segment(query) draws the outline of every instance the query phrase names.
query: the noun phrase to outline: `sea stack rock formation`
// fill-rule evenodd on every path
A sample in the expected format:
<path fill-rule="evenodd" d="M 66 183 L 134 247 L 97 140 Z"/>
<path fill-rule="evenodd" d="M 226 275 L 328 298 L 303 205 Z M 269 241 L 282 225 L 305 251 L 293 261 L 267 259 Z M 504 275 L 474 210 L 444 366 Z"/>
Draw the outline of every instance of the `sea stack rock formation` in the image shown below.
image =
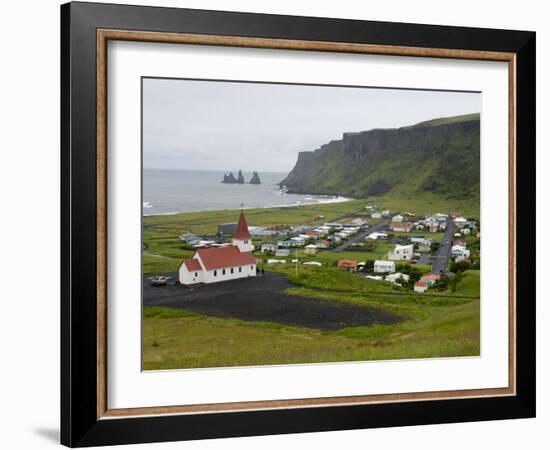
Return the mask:
<path fill-rule="evenodd" d="M 257 172 L 253 172 L 253 175 L 249 183 L 252 184 L 261 184 L 261 181 L 259 176 Z"/>
<path fill-rule="evenodd" d="M 241 170 L 239 170 L 237 179 L 235 177 L 231 171 L 228 175 L 224 175 L 224 177 L 222 181 L 222 183 L 231 184 L 244 184 L 244 177 Z"/>

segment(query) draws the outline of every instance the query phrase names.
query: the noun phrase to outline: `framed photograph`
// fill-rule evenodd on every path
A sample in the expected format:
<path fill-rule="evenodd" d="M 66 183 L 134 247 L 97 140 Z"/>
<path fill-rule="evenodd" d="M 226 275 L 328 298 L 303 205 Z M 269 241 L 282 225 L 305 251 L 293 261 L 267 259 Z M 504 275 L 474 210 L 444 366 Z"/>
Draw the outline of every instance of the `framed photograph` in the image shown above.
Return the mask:
<path fill-rule="evenodd" d="M 61 322 L 62 384 L 61 443 L 73 447 L 531 417 L 535 416 L 535 232 L 535 33 L 530 32 L 71 2 L 61 7 L 62 98 L 62 313 Z"/>

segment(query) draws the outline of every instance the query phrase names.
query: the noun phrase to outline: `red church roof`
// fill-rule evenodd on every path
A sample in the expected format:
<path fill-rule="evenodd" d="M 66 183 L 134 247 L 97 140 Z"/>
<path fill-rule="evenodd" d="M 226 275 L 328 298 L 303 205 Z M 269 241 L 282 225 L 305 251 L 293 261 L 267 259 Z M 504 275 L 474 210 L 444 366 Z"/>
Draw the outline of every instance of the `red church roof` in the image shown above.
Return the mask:
<path fill-rule="evenodd" d="M 233 237 L 234 239 L 245 240 L 249 240 L 251 237 L 248 230 L 248 226 L 244 215 L 244 212 L 241 210 L 240 216 L 234 232 Z"/>
<path fill-rule="evenodd" d="M 206 269 L 207 270 L 212 270 L 221 268 L 232 267 L 254 264 L 257 262 L 251 252 L 241 252 L 237 246 L 231 245 L 232 246 L 220 247 L 215 247 L 198 249 L 196 252 Z"/>
<path fill-rule="evenodd" d="M 192 259 L 187 259 L 183 261 L 183 262 L 188 270 L 191 271 L 195 271 L 202 270 L 202 268 L 197 260 L 190 258 Z"/>

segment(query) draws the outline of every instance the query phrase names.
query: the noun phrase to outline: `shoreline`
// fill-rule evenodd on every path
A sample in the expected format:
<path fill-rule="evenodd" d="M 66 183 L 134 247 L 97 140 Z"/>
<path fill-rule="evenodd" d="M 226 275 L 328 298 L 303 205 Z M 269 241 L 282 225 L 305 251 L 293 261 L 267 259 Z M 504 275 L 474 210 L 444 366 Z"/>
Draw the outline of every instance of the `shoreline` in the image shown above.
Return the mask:
<path fill-rule="evenodd" d="M 268 206 L 248 207 L 243 207 L 244 210 L 257 209 L 288 208 L 290 207 L 309 206 L 325 204 L 341 203 L 354 200 L 357 200 L 353 198 L 340 196 L 331 196 L 330 198 L 320 199 L 318 201 L 310 203 L 294 203 Z M 178 211 L 162 213 L 146 214 L 143 213 L 144 208 L 142 205 L 142 217 L 166 216 L 190 213 L 224 211 L 219 209 L 208 209 L 188 211 Z M 299 194 L 302 195 L 310 195 L 308 194 Z M 313 196 L 318 194 L 310 194 Z M 143 202 L 147 204 L 151 202 Z M 233 209 L 226 209 L 229 211 Z M 237 211 L 239 208 L 235 208 Z"/>

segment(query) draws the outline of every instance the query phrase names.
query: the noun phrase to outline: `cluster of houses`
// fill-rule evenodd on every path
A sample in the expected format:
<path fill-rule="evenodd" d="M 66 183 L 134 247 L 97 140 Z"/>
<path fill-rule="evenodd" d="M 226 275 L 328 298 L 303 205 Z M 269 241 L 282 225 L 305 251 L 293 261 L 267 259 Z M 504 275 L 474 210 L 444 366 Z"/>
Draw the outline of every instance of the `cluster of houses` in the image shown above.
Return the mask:
<path fill-rule="evenodd" d="M 473 233 L 479 235 L 478 225 L 475 220 L 469 220 L 462 216 L 458 216 L 453 219 L 453 224 L 454 222 L 457 232 L 454 236 L 456 237 L 467 236 Z"/>
<path fill-rule="evenodd" d="M 415 220 L 411 220 L 415 217 L 414 213 L 407 212 L 402 215 L 400 214 L 393 216 L 389 225 L 390 230 L 397 232 L 409 232 L 413 230 L 417 230 L 433 232 L 444 231 L 446 228 L 448 219 L 448 215 L 439 213 Z"/>
<path fill-rule="evenodd" d="M 262 253 L 273 253 L 277 256 L 283 257 L 290 255 L 292 249 L 303 248 L 305 254 L 314 255 L 321 249 L 328 249 L 333 244 L 337 244 L 343 240 L 347 239 L 360 231 L 366 225 L 366 221 L 361 218 L 356 218 L 345 224 L 337 222 L 332 223 L 328 222 L 316 227 L 300 226 L 292 228 L 289 233 L 295 235 L 284 240 L 280 240 L 275 243 L 266 243 L 262 244 L 260 249 Z"/>

